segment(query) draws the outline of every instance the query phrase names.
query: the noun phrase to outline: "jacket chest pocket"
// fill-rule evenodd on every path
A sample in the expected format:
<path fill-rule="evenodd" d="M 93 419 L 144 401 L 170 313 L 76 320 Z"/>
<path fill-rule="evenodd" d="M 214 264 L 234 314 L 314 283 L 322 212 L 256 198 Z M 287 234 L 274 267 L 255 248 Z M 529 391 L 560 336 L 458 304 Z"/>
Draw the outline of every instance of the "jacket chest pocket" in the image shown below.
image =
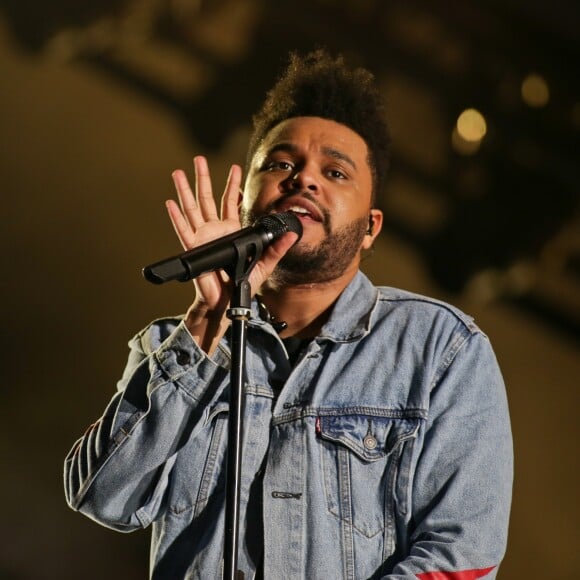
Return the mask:
<path fill-rule="evenodd" d="M 398 481 L 409 477 L 400 471 L 402 455 L 410 456 L 411 445 L 417 434 L 420 420 L 413 418 L 408 419 L 380 417 L 361 414 L 346 414 L 342 415 L 320 416 L 317 421 L 317 432 L 322 441 L 321 447 L 325 492 L 328 509 L 332 514 L 368 538 L 383 532 L 393 521 L 394 498 L 397 487 L 406 486 L 406 481 Z"/>

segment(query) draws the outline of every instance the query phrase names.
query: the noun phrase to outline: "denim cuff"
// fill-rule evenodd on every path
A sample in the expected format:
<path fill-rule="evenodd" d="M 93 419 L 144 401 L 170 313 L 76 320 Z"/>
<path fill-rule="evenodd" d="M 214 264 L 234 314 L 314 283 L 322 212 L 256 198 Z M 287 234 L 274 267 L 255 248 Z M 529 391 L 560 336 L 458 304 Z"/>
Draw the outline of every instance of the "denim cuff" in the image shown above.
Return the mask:
<path fill-rule="evenodd" d="M 199 398 L 206 385 L 210 382 L 220 370 L 225 370 L 228 360 L 226 353 L 219 347 L 211 358 L 202 350 L 192 337 L 183 320 L 182 320 L 162 343 L 154 354 L 154 357 L 165 382 L 173 382 L 178 384 L 187 391 L 195 398 Z"/>

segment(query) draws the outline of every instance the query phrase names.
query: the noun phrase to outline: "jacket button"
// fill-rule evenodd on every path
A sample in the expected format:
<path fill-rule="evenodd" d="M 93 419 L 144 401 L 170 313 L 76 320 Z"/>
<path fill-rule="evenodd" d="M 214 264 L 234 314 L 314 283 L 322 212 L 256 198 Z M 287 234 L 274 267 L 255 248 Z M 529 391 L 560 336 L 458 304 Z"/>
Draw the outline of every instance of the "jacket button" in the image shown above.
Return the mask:
<path fill-rule="evenodd" d="M 177 353 L 176 360 L 179 365 L 184 366 L 190 363 L 191 359 L 191 358 L 188 352 L 184 351 L 178 351 Z"/>
<path fill-rule="evenodd" d="M 368 435 L 364 438 L 363 443 L 365 448 L 371 450 L 375 449 L 377 446 L 377 441 L 375 437 L 371 435 Z"/>

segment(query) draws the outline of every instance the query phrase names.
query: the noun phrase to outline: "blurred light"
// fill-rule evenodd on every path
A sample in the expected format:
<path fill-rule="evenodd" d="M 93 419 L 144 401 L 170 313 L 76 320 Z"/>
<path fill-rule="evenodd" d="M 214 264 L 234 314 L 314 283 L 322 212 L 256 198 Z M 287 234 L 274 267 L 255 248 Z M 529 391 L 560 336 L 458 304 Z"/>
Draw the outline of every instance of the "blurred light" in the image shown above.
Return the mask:
<path fill-rule="evenodd" d="M 480 147 L 481 141 L 468 141 L 463 138 L 458 131 L 457 127 L 455 127 L 452 133 L 451 142 L 453 147 L 455 151 L 463 155 L 473 155 L 478 151 Z"/>
<path fill-rule="evenodd" d="M 465 155 L 471 155 L 475 153 L 479 150 L 482 140 L 486 134 L 487 130 L 487 125 L 485 119 L 481 113 L 474 108 L 464 110 L 459 116 L 451 136 L 452 147 L 459 153 Z"/>
<path fill-rule="evenodd" d="M 487 128 L 485 119 L 481 113 L 475 109 L 467 109 L 459 115 L 456 125 L 457 131 L 460 137 L 466 141 L 471 142 L 480 142 L 486 134 Z"/>
<path fill-rule="evenodd" d="M 477 301 L 482 304 L 490 303 L 501 297 L 508 296 L 521 296 L 531 291 L 534 287 L 537 281 L 537 267 L 532 263 L 525 261 L 514 262 L 509 268 L 502 270 L 492 268 L 481 270 L 474 275 L 468 282 L 466 286 L 465 293 L 469 300 Z"/>
<path fill-rule="evenodd" d="M 550 95 L 548 85 L 546 81 L 541 75 L 533 73 L 528 75 L 522 82 L 521 93 L 523 101 L 529 106 L 535 108 L 539 108 L 545 106 L 549 101 Z"/>

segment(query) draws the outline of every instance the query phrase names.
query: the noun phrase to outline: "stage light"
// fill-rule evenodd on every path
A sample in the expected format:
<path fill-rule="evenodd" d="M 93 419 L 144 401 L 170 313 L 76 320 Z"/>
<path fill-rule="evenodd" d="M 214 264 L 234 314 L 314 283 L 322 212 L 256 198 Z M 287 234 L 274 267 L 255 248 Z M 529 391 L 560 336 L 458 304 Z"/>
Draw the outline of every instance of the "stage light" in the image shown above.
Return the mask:
<path fill-rule="evenodd" d="M 461 113 L 457 120 L 456 127 L 460 137 L 466 141 L 471 142 L 480 142 L 484 137 L 487 131 L 487 125 L 485 119 L 481 113 L 475 109 L 471 108 L 472 109 L 467 109 Z"/>
<path fill-rule="evenodd" d="M 521 87 L 521 95 L 524 102 L 529 106 L 535 108 L 540 108 L 544 106 L 549 102 L 550 96 L 549 87 L 546 80 L 541 75 L 534 73 L 527 76 L 523 81 Z"/>
<path fill-rule="evenodd" d="M 475 109 L 471 108 L 463 111 L 458 118 L 452 134 L 451 140 L 453 148 L 459 153 L 465 155 L 471 155 L 477 152 L 487 131 L 487 124 L 483 115 Z"/>

